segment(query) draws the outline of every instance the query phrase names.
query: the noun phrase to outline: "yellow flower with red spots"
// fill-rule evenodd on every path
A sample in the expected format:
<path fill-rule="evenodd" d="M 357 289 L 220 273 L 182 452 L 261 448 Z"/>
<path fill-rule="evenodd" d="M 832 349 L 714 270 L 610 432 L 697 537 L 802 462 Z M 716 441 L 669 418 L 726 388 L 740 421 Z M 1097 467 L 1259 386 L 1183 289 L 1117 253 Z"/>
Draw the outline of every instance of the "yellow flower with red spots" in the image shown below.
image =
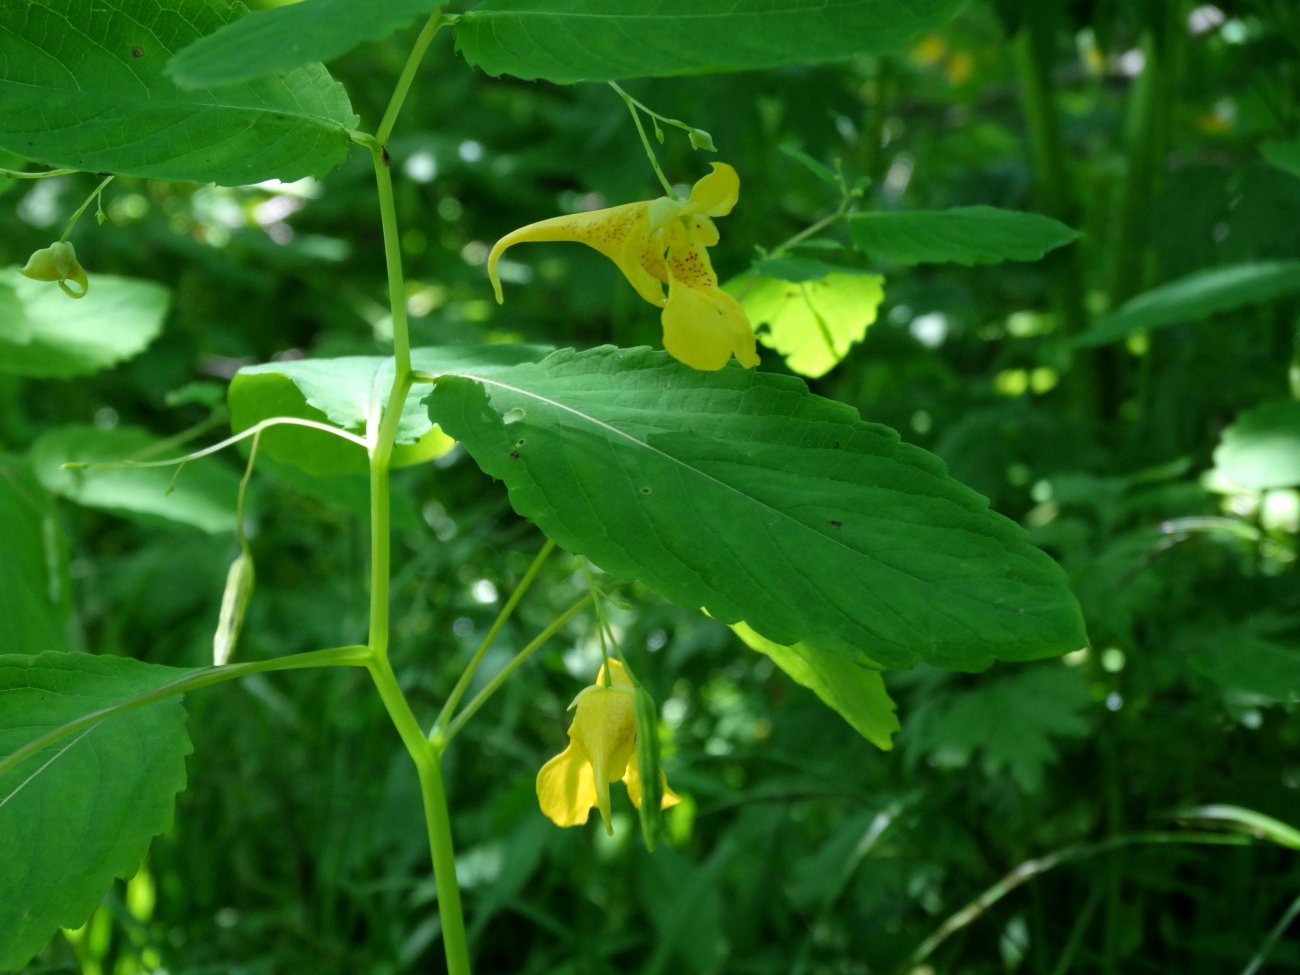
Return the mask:
<path fill-rule="evenodd" d="M 503 298 L 496 265 L 505 249 L 522 242 L 571 241 L 587 244 L 613 261 L 642 298 L 661 309 L 665 349 L 678 360 L 699 370 L 718 370 L 734 356 L 745 368 L 759 365 L 754 333 L 739 302 L 720 289 L 706 249 L 720 240 L 712 218 L 728 215 L 738 200 L 739 179 L 732 166 L 715 162 L 710 173 L 698 181 L 685 202 L 666 197 L 554 218 L 527 225 L 501 238 L 490 251 L 487 267 L 499 303 Z"/>

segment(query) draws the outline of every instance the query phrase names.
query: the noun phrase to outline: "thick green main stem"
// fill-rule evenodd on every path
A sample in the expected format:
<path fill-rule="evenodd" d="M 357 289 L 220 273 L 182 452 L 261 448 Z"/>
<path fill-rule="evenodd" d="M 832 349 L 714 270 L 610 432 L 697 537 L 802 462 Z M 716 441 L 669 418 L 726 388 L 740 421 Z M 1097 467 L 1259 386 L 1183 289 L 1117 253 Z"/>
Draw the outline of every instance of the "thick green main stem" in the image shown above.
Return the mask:
<path fill-rule="evenodd" d="M 389 663 L 391 551 L 390 470 L 402 411 L 413 380 L 410 346 L 397 220 L 386 143 L 425 50 L 445 18 L 437 13 L 431 16 L 412 49 L 375 138 L 358 138 L 371 152 L 378 194 L 388 282 L 394 351 L 394 379 L 378 419 L 368 424 L 371 529 L 370 608 L 367 668 L 390 717 L 417 770 L 430 847 L 448 975 L 471 975 L 469 952 L 457 877 L 450 814 L 438 751 L 426 737 Z"/>

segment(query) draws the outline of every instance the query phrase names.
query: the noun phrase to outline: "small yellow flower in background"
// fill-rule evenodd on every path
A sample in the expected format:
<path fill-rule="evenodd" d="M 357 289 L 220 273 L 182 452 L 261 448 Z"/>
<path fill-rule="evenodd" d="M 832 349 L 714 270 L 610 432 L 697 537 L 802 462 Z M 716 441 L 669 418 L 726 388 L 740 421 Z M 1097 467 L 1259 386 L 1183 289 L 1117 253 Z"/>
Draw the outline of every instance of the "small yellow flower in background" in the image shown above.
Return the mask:
<path fill-rule="evenodd" d="M 663 309 L 664 347 L 676 359 L 698 370 L 718 370 L 734 356 L 745 368 L 759 365 L 754 333 L 739 303 L 720 289 L 706 249 L 720 238 L 711 218 L 728 215 L 738 200 L 739 180 L 734 168 L 722 163 L 712 163 L 712 172 L 698 181 L 685 202 L 666 197 L 540 221 L 514 231 L 495 243 L 486 262 L 498 302 L 504 300 L 496 266 L 504 250 L 520 242 L 571 241 L 587 244 L 613 261 L 644 300 Z"/>
<path fill-rule="evenodd" d="M 65 294 L 73 298 L 83 298 L 88 291 L 88 278 L 77 258 L 72 244 L 67 241 L 59 241 L 33 253 L 20 273 L 35 280 L 44 281 L 56 281 Z M 75 290 L 68 285 L 69 280 L 80 286 L 80 290 Z"/>
<path fill-rule="evenodd" d="M 572 705 L 575 715 L 568 732 L 570 741 L 567 748 L 544 765 L 537 776 L 536 789 L 541 810 L 560 827 L 585 824 L 593 807 L 598 808 L 607 832 L 611 833 L 609 784 L 621 779 L 626 785 L 633 804 L 640 808 L 642 789 L 637 765 L 635 719 L 635 689 L 619 661 L 609 660 L 611 686 L 605 687 L 603 666 L 594 684 L 580 692 Z M 663 789 L 662 808 L 668 808 L 681 800 L 668 788 L 660 772 Z"/>

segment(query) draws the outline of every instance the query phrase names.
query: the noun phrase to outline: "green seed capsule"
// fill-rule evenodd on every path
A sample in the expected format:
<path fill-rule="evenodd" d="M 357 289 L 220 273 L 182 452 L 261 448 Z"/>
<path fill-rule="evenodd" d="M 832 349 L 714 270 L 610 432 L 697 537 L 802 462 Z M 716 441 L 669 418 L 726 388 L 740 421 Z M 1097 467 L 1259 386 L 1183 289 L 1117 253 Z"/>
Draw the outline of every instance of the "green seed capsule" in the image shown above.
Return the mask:
<path fill-rule="evenodd" d="M 656 703 L 644 686 L 637 686 L 635 693 L 634 715 L 636 732 L 636 747 L 637 769 L 642 791 L 639 814 L 643 837 L 647 850 L 653 851 L 663 825 L 662 805 L 664 797 L 663 776 L 660 766 L 660 745 L 658 733 L 658 711 Z"/>

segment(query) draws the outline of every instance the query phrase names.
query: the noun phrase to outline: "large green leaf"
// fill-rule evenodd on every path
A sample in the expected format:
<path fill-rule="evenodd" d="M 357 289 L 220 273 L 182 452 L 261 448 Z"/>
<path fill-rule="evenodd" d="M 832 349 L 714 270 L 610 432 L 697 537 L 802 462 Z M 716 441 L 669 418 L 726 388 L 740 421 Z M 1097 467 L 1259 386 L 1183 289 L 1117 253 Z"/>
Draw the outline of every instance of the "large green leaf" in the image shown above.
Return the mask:
<path fill-rule="evenodd" d="M 170 54 L 236 18 L 245 7 L 219 0 L 69 0 L 5 0 L 0 35 L 0 145 L 52 166 L 157 178 L 237 185 L 275 178 L 286 180 L 322 175 L 342 161 L 351 145 L 348 130 L 357 124 L 345 92 L 319 64 L 220 88 L 180 90 L 163 71 Z"/>
<path fill-rule="evenodd" d="M 54 429 L 42 436 L 32 447 L 30 457 L 42 484 L 51 492 L 83 506 L 99 509 L 153 524 L 160 520 L 191 526 L 210 533 L 234 532 L 238 479 L 233 472 L 211 457 L 186 464 L 180 471 L 175 467 L 93 467 L 62 470 L 63 463 L 116 463 L 122 461 L 149 461 L 173 458 L 184 451 L 175 447 L 160 448 L 146 431 L 128 426 L 104 430 L 92 427 L 71 426 Z"/>
<path fill-rule="evenodd" d="M 368 422 L 382 406 L 393 381 L 392 357 L 354 357 L 307 359 L 245 367 L 237 373 L 228 391 L 232 428 L 236 433 L 274 417 L 293 417 L 320 422 L 365 438 Z M 263 430 L 258 450 L 318 477 L 367 471 L 367 451 L 361 445 L 320 430 L 283 424 Z M 496 345 L 476 347 L 421 348 L 412 351 L 413 368 L 429 376 L 465 367 L 491 367 L 535 360 L 546 352 L 538 346 Z M 407 396 L 397 434 L 393 466 L 405 466 L 424 462 L 450 448 L 451 440 L 431 423 L 422 401 L 429 394 L 428 386 L 416 384 Z"/>
<path fill-rule="evenodd" d="M 0 652 L 10 652 L 32 647 L 63 650 L 70 649 L 67 629 L 70 610 L 70 585 L 63 534 L 56 518 L 52 499 L 36 479 L 29 466 L 19 458 L 0 454 L 0 563 Z"/>
<path fill-rule="evenodd" d="M 436 0 L 372 0 L 363 4 L 353 0 L 304 0 L 298 3 L 256 11 L 235 21 L 181 50 L 171 59 L 167 71 L 184 87 L 226 84 L 334 58 L 367 41 L 377 41 L 421 15 L 428 15 L 440 5 Z"/>
<path fill-rule="evenodd" d="M 883 277 L 809 262 L 824 269 L 816 278 L 804 278 L 798 270 L 780 271 L 784 263 L 769 261 L 759 265 L 775 266 L 772 274 L 761 273 L 742 279 L 733 287 L 754 327 L 765 326 L 758 331 L 759 340 L 782 355 L 791 371 L 813 378 L 822 376 L 843 360 L 854 343 L 862 340 L 868 327 L 875 321 L 878 308 L 883 300 Z"/>
<path fill-rule="evenodd" d="M 129 878 L 141 863 L 152 837 L 170 827 L 176 794 L 185 788 L 184 758 L 191 750 L 179 697 L 168 698 L 95 722 L 17 763 L 5 759 L 31 742 L 76 720 L 158 688 L 190 672 L 147 664 L 132 659 L 75 653 L 0 655 L 0 834 L 0 971 L 17 971 L 61 928 L 83 925 L 113 878 Z"/>
<path fill-rule="evenodd" d="M 1008 261 L 1033 261 L 1042 258 L 1047 252 L 1076 240 L 1081 234 L 1062 223 L 1040 214 L 1007 210 L 984 206 L 970 206 L 938 211 L 879 211 L 857 214 L 849 218 L 850 228 L 856 246 L 876 260 L 905 265 L 932 263 L 993 264 Z"/>
<path fill-rule="evenodd" d="M 1119 341 L 1138 331 L 1204 320 L 1214 315 L 1300 291 L 1300 261 L 1290 260 L 1243 264 L 1200 271 L 1138 295 L 1112 313 L 1098 320 L 1092 328 L 1077 339 L 1078 345 L 1093 346 Z"/>
<path fill-rule="evenodd" d="M 1227 482 L 1258 490 L 1300 485 L 1300 401 L 1284 400 L 1260 405 L 1244 413 L 1223 432 L 1221 441 L 1214 453 L 1216 472 Z"/>
<path fill-rule="evenodd" d="M 796 683 L 813 691 L 823 703 L 837 712 L 863 737 L 884 751 L 892 748 L 892 735 L 900 729 L 895 704 L 888 694 L 881 673 L 866 662 L 850 660 L 839 654 L 821 652 L 804 644 L 781 646 L 763 637 L 744 623 L 735 623 L 732 628 L 744 643 L 752 649 L 767 656 Z"/>
<path fill-rule="evenodd" d="M 616 4 L 594 0 L 486 0 L 464 14 L 457 26 L 457 46 L 467 60 L 493 76 L 503 74 L 562 83 L 766 68 L 793 63 L 830 60 L 860 53 L 879 53 L 899 49 L 921 33 L 939 26 L 955 13 L 964 0 L 654 0 L 621 0 Z"/>
<path fill-rule="evenodd" d="M 701 607 L 726 624 L 742 620 L 781 646 L 801 642 L 857 661 L 864 655 L 886 667 L 905 667 L 920 659 L 955 669 L 980 669 L 994 659 L 1028 659 L 1074 650 L 1086 642 L 1080 614 L 1059 567 L 1031 545 L 1019 527 L 988 510 L 984 499 L 947 476 L 938 458 L 900 441 L 890 429 L 862 421 L 851 408 L 811 395 L 799 380 L 735 368 L 699 373 L 655 351 L 602 349 L 581 353 L 560 351 L 538 364 L 442 376 L 429 400 L 431 417 L 465 446 L 485 472 L 505 482 L 514 508 L 564 547 L 589 557 L 612 573 L 640 578 L 679 604 Z"/>
<path fill-rule="evenodd" d="M 112 366 L 143 351 L 159 334 L 170 303 L 169 289 L 153 282 L 106 275 L 92 275 L 88 293 L 81 299 L 69 298 L 53 284 L 31 280 L 11 269 L 0 272 L 0 322 L 9 314 L 11 319 L 0 326 L 0 372 L 46 378 L 63 378 L 91 373 Z"/>

